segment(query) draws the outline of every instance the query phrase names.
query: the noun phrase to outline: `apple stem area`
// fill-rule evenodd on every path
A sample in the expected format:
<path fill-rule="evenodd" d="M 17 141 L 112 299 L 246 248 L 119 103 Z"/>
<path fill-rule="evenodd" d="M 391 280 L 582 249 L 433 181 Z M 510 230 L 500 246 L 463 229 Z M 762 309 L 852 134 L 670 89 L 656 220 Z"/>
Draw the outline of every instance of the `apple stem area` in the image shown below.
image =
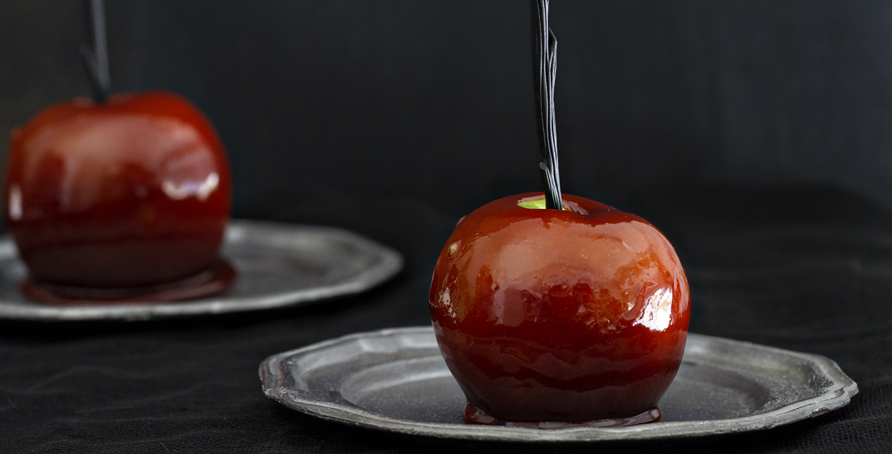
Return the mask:
<path fill-rule="evenodd" d="M 110 91 L 110 76 L 104 8 L 103 0 L 85 0 L 85 6 L 87 19 L 91 32 L 92 48 L 84 46 L 81 51 L 83 59 L 93 90 L 94 100 L 98 103 L 103 103 Z"/>
<path fill-rule="evenodd" d="M 528 201 L 522 201 L 517 203 L 518 207 L 529 209 L 545 209 L 550 208 L 547 206 L 547 202 L 545 198 L 539 199 Z M 568 211 L 566 207 L 561 207 L 560 210 Z"/>
<path fill-rule="evenodd" d="M 534 88 L 536 107 L 537 128 L 541 160 L 539 165 L 541 178 L 545 195 L 546 208 L 560 210 L 562 206 L 558 162 L 557 137 L 554 104 L 554 93 L 557 63 L 557 41 L 549 26 L 549 0 L 531 0 L 532 63 Z"/>

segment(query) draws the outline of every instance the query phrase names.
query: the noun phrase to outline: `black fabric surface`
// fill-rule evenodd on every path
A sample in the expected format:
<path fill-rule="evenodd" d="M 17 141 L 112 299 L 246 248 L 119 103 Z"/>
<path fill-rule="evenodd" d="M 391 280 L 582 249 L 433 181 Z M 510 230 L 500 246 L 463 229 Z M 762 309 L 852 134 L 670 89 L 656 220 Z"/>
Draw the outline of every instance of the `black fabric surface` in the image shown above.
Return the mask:
<path fill-rule="evenodd" d="M 322 421 L 286 408 L 262 396 L 256 370 L 265 356 L 354 332 L 429 323 L 426 296 L 436 254 L 456 220 L 422 205 L 396 201 L 371 204 L 366 200 L 330 194 L 313 202 L 282 200 L 278 208 L 252 213 L 254 218 L 335 225 L 350 228 L 397 248 L 406 256 L 406 268 L 396 279 L 366 294 L 307 307 L 244 314 L 137 323 L 52 323 L 0 322 L 0 453 L 186 453 L 513 452 L 612 452 L 680 450 L 687 452 L 892 452 L 892 315 L 892 210 L 868 200 L 836 189 L 797 187 L 759 189 L 725 186 L 654 192 L 625 200 L 620 207 L 647 217 L 673 240 L 686 266 L 693 294 L 692 331 L 825 355 L 835 360 L 859 384 L 860 392 L 849 406 L 819 417 L 771 430 L 724 436 L 662 441 L 563 445 L 529 445 L 452 441 L 393 434 Z"/>

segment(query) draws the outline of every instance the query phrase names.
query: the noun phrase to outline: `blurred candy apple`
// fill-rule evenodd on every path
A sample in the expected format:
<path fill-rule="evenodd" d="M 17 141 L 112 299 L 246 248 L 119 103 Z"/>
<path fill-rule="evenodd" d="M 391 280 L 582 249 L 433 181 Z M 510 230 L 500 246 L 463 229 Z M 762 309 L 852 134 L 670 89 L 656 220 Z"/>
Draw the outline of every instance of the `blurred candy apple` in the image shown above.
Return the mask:
<path fill-rule="evenodd" d="M 608 425 L 659 420 L 657 404 L 675 376 L 682 359 L 689 320 L 689 288 L 682 266 L 669 241 L 647 221 L 591 200 L 565 194 L 561 199 L 564 210 L 546 209 L 541 193 L 507 197 L 484 205 L 460 221 L 439 256 L 430 291 L 430 308 L 436 336 L 447 364 L 470 403 L 465 413 L 466 422 L 493 423 L 500 421 L 562 421 L 575 422 L 609 420 Z"/>
<path fill-rule="evenodd" d="M 231 182 L 225 150 L 212 125 L 197 108 L 182 97 L 165 91 L 113 95 L 101 103 L 86 99 L 77 99 L 48 107 L 12 134 L 5 181 L 5 213 L 11 233 L 34 281 L 57 286 L 105 288 L 152 286 L 188 278 L 210 268 L 216 261 L 230 210 Z"/>

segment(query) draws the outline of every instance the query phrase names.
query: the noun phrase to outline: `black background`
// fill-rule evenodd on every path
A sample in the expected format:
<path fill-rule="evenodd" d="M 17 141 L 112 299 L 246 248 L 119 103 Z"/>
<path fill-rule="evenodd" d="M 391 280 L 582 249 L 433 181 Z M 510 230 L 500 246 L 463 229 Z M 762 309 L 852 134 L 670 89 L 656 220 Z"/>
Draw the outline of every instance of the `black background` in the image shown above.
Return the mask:
<path fill-rule="evenodd" d="M 530 61 L 528 2 L 519 0 L 453 1 L 317 1 L 107 0 L 113 90 L 169 89 L 184 94 L 208 114 L 228 146 L 234 174 L 236 217 L 343 226 L 395 247 L 407 257 L 406 269 L 397 279 L 368 294 L 306 308 L 245 315 L 129 324 L 60 324 L 0 322 L 0 452 L 397 452 L 430 449 L 519 452 L 531 448 L 511 445 L 460 443 L 391 435 L 322 422 L 286 409 L 261 396 L 255 366 L 270 354 L 357 331 L 427 323 L 427 288 L 436 255 L 457 218 L 492 198 L 539 189 Z M 858 382 L 862 391 L 848 408 L 812 420 L 761 433 L 670 442 L 603 446 L 604 450 L 683 448 L 689 452 L 888 451 L 892 416 L 892 214 L 892 3 L 885 1 L 615 1 L 555 0 L 551 23 L 560 44 L 556 105 L 564 191 L 600 200 L 647 217 L 672 239 L 687 267 L 693 294 L 693 331 L 828 355 Z M 4 0 L 0 5 L 0 128 L 3 135 L 47 105 L 90 92 L 78 55 L 87 35 L 80 1 Z M 591 451 L 592 446 L 546 446 L 538 449 Z"/>

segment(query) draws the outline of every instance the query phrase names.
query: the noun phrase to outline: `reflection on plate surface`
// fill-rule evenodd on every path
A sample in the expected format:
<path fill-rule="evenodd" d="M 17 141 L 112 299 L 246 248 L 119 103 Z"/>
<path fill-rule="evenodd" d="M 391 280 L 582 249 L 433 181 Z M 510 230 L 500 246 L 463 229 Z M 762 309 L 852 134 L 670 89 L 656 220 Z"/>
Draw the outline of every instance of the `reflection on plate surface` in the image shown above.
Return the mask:
<path fill-rule="evenodd" d="M 663 422 L 622 428 L 580 427 L 550 430 L 463 424 L 461 415 L 467 401 L 445 365 L 430 327 L 415 327 L 356 334 L 268 357 L 259 368 L 264 394 L 293 409 L 326 419 L 397 432 L 448 438 L 512 441 L 587 441 L 684 437 L 766 429 L 815 416 L 846 405 L 857 392 L 857 385 L 829 358 L 690 333 L 679 374 L 659 404 Z"/>
<path fill-rule="evenodd" d="M 229 223 L 221 253 L 233 263 L 239 274 L 235 283 L 223 293 L 200 299 L 170 303 L 139 303 L 66 306 L 34 303 L 19 293 L 19 283 L 28 271 L 18 258 L 14 243 L 9 237 L 0 239 L 0 318 L 55 321 L 66 320 L 106 320 L 111 319 L 134 320 L 267 309 L 315 301 L 358 293 L 380 284 L 400 271 L 403 262 L 399 252 L 356 234 L 341 229 L 237 220 Z"/>

